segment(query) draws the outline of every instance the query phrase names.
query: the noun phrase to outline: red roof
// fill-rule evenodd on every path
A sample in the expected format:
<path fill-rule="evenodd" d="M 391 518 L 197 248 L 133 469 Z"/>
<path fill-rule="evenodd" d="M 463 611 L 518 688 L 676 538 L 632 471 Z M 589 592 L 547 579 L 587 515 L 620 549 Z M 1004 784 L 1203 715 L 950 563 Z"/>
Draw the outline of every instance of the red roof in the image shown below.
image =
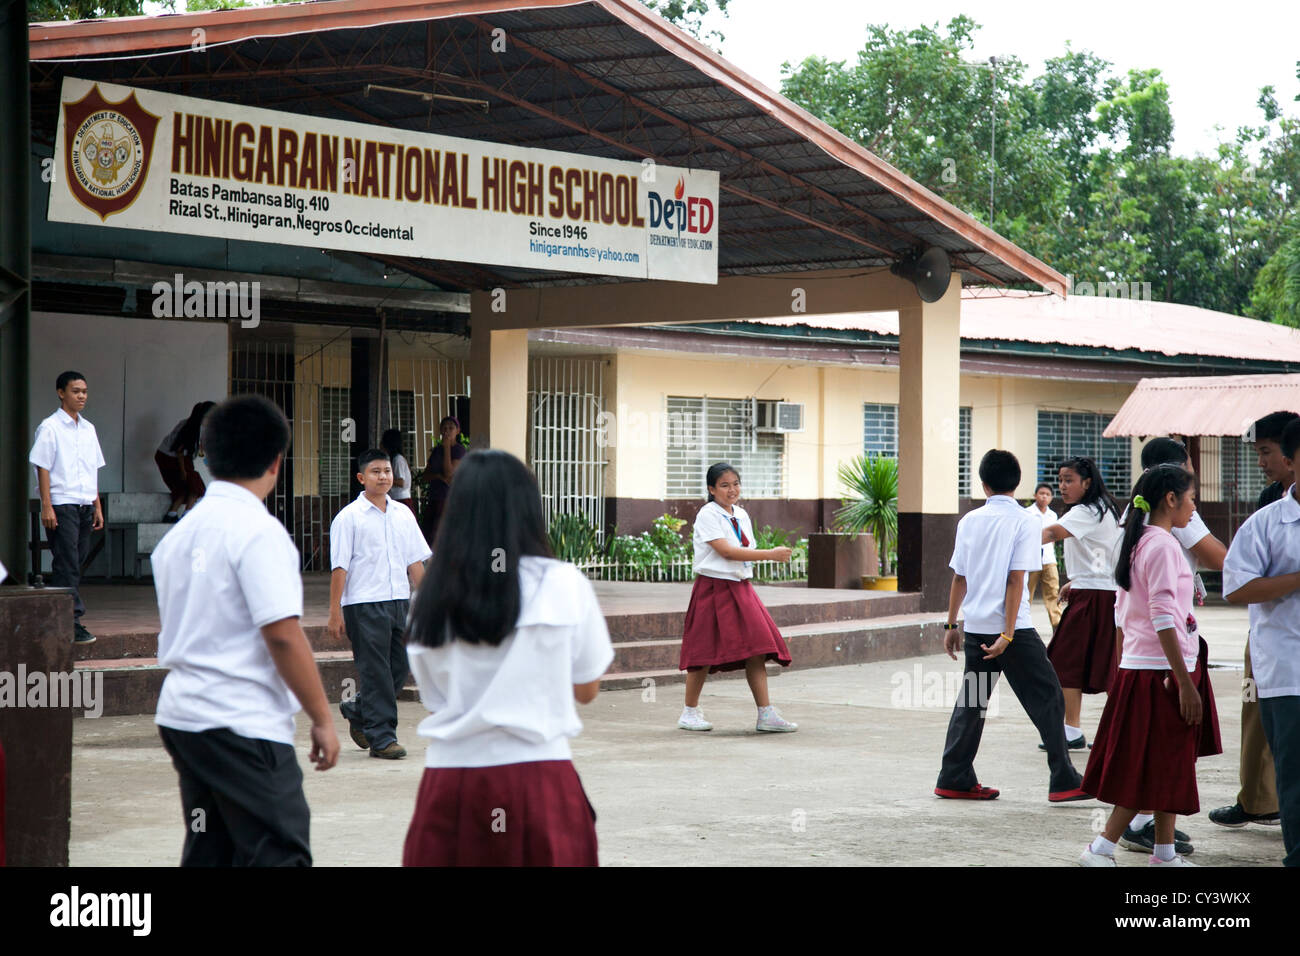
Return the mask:
<path fill-rule="evenodd" d="M 1151 378 L 1141 380 L 1104 432 L 1105 437 L 1168 434 L 1192 436 L 1243 436 L 1254 421 L 1274 411 L 1289 410 L 1300 413 L 1300 374 L 1263 374 L 1209 377 Z"/>
<path fill-rule="evenodd" d="M 1133 350 L 1175 356 L 1184 355 L 1300 363 L 1300 330 L 1272 323 L 1179 304 L 1072 294 L 1067 300 L 1053 295 L 976 288 L 964 290 L 961 311 L 961 337 L 965 340 L 1017 341 L 1047 345 L 1061 345 L 1123 351 Z M 884 335 L 898 335 L 898 313 L 883 312 L 812 316 L 799 314 L 755 320 L 773 326 L 803 325 L 834 330 L 862 330 Z"/>

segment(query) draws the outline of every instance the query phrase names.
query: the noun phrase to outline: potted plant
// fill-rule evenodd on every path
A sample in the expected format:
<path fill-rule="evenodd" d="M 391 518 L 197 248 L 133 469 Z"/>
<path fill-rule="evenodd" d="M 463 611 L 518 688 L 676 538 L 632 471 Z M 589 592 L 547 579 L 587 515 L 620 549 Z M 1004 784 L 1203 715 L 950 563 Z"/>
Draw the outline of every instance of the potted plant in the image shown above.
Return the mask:
<path fill-rule="evenodd" d="M 846 534 L 869 532 L 874 538 L 879 561 L 878 574 L 862 576 L 863 588 L 879 590 L 897 590 L 897 577 L 889 566 L 889 556 L 893 552 L 898 532 L 898 461 L 894 458 L 869 454 L 857 456 L 839 465 L 838 478 L 848 492 L 835 516 L 835 529 Z"/>

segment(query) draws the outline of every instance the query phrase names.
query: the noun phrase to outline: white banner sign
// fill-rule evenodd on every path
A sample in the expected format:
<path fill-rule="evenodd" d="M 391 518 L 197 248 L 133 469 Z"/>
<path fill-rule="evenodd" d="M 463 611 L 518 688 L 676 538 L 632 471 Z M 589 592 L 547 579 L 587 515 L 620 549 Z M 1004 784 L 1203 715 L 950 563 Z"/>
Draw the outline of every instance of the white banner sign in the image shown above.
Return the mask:
<path fill-rule="evenodd" d="M 717 283 L 718 173 L 503 145 L 273 111 L 65 77 L 47 218 L 56 221 L 577 273 Z"/>

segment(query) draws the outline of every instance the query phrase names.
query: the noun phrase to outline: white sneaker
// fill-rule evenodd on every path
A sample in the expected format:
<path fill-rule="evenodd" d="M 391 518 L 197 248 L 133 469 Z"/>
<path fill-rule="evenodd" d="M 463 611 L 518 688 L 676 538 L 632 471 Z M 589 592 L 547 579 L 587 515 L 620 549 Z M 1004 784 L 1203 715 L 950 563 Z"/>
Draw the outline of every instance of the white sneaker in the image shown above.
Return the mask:
<path fill-rule="evenodd" d="M 1164 861 L 1153 855 L 1148 858 L 1148 866 L 1170 866 L 1193 867 L 1198 866 L 1198 864 L 1193 863 L 1183 856 L 1177 854 L 1172 860 Z"/>
<path fill-rule="evenodd" d="M 709 731 L 713 729 L 713 725 L 705 719 L 701 711 L 697 709 L 685 708 L 677 724 L 678 728 L 690 731 Z"/>
<path fill-rule="evenodd" d="M 1091 850 L 1091 844 L 1089 844 L 1082 853 L 1078 860 L 1078 865 L 1085 867 L 1114 867 L 1117 865 L 1114 855 L 1100 854 L 1096 853 Z"/>
<path fill-rule="evenodd" d="M 797 723 L 785 720 L 773 705 L 766 708 L 760 708 L 755 731 L 780 733 L 797 731 L 798 727 Z"/>

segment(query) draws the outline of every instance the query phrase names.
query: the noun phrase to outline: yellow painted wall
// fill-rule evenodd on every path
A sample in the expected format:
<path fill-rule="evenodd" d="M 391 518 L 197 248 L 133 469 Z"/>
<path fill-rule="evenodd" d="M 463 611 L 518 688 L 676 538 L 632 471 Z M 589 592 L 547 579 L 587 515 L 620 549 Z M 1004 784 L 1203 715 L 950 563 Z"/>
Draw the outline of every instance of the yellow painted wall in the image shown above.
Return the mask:
<path fill-rule="evenodd" d="M 607 409 L 617 417 L 616 445 L 610 451 L 606 480 L 607 494 L 622 498 L 661 499 L 665 496 L 667 452 L 663 428 L 668 396 L 754 397 L 804 403 L 805 431 L 787 436 L 785 463 L 785 498 L 838 498 L 841 493 L 836 476 L 837 463 L 862 452 L 863 403 L 899 403 L 899 376 L 897 368 L 866 369 L 835 366 L 785 365 L 774 362 L 621 352 L 610 361 L 611 386 L 606 387 Z M 999 376 L 963 375 L 960 382 L 960 405 L 972 407 L 972 491 L 975 498 L 983 497 L 975 470 L 983 453 L 993 447 L 1009 449 L 1020 459 L 1025 477 L 1017 494 L 1029 498 L 1036 480 L 1037 414 L 1040 409 L 1115 413 L 1132 389 L 1132 385 Z M 1134 441 L 1135 466 L 1140 445 Z"/>

